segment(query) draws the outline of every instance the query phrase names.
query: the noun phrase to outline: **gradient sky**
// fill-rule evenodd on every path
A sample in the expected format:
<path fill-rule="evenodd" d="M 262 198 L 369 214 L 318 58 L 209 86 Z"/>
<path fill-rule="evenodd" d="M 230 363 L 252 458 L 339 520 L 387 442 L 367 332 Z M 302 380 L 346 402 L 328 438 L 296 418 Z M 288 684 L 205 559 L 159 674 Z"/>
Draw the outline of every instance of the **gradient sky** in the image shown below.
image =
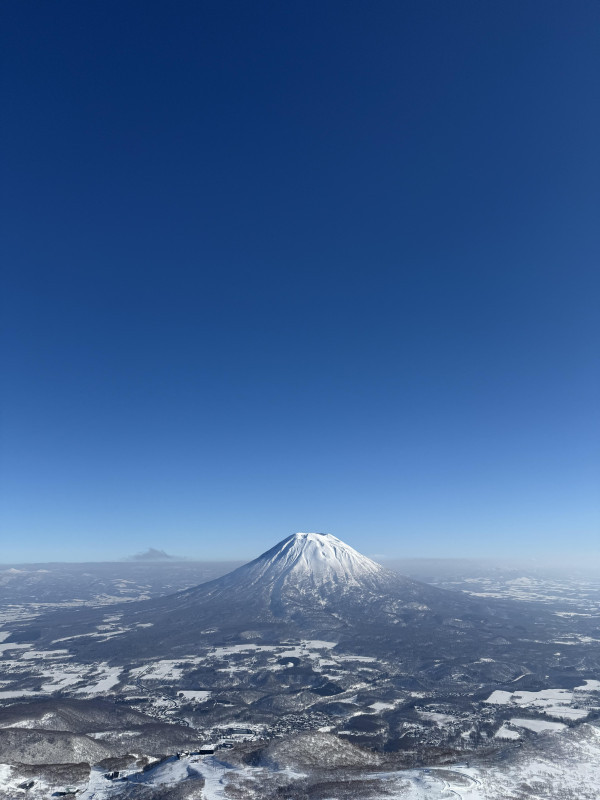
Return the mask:
<path fill-rule="evenodd" d="M 600 335 L 600 5 L 596 2 L 332 0 L 277 2 L 85 0 L 53 2 L 8 1 L 2 8 L 3 277 L 2 282 L 2 561 L 118 558 L 152 546 L 199 558 L 250 558 L 296 530 L 329 531 L 369 554 L 404 556 L 583 554 L 600 551 L 599 369 Z"/>

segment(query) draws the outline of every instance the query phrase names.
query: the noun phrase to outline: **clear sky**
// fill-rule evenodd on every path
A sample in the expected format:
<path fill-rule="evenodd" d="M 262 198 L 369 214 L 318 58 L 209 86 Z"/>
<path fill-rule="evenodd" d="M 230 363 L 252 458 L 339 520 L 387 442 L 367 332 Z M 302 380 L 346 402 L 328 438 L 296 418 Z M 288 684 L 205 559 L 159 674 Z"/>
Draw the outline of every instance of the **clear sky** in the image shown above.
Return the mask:
<path fill-rule="evenodd" d="M 117 558 L 151 547 L 200 558 L 250 558 L 298 529 L 331 532 L 366 553 L 393 556 L 583 554 L 600 551 L 599 369 L 600 333 L 600 6 L 597 1 L 295 0 L 288 2 L 105 0 L 8 0 L 2 7 L 2 363 L 2 561 Z"/>

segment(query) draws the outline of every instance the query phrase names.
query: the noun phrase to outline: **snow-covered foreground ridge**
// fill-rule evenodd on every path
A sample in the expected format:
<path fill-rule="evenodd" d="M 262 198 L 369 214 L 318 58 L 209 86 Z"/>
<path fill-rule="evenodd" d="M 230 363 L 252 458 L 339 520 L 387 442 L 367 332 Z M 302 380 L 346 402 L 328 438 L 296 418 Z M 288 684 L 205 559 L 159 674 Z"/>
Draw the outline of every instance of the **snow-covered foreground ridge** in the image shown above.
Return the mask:
<path fill-rule="evenodd" d="M 125 800 L 132 797 L 157 798 L 201 798 L 205 800 L 225 800 L 236 797 L 246 800 L 273 800 L 277 798 L 314 797 L 341 798 L 340 788 L 344 789 L 343 796 L 377 800 L 390 797 L 399 800 L 529 800 L 597 800 L 600 777 L 600 732 L 595 726 L 585 725 L 578 730 L 550 734 L 494 763 L 458 763 L 433 767 L 396 770 L 378 770 L 376 755 L 370 768 L 362 759 L 351 765 L 343 762 L 343 756 L 351 754 L 355 748 L 351 745 L 334 741 L 326 734 L 312 732 L 293 737 L 277 751 L 279 758 L 253 767 L 217 757 L 187 754 L 158 761 L 148 769 L 130 768 L 121 771 L 122 780 L 114 781 L 99 767 L 92 769 L 88 778 L 72 782 L 70 790 L 76 790 L 81 800 Z M 17 768 L 0 763 L 0 800 L 13 800 L 26 794 L 22 787 L 22 776 Z M 54 787 L 41 778 L 26 793 L 33 800 L 42 800 L 55 795 Z"/>

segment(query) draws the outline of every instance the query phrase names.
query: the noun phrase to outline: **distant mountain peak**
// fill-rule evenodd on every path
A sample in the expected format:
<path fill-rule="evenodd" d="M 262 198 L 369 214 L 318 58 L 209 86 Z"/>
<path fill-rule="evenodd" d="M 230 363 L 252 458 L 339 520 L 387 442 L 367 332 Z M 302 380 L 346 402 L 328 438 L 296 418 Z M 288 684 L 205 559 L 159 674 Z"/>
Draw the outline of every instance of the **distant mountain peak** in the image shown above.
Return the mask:
<path fill-rule="evenodd" d="M 176 557 L 168 554 L 164 551 L 150 547 L 144 552 L 136 554 L 130 557 L 130 560 L 139 561 L 152 561 L 175 560 Z"/>

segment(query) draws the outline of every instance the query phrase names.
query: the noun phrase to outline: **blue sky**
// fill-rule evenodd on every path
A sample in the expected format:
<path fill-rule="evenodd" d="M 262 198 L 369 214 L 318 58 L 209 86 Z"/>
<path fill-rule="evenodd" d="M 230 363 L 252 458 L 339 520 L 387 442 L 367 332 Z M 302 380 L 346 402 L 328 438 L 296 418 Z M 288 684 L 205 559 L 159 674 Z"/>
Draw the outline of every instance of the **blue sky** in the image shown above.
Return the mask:
<path fill-rule="evenodd" d="M 599 552 L 599 353 L 600 67 L 600 6 L 595 2 L 295 2 L 89 2 L 16 2 L 5 4 L 1 46 L 4 119 L 0 142 L 4 156 L 2 318 L 2 561 L 117 558 L 152 546 L 199 558 L 250 558 L 296 530 L 330 531 L 364 552 L 394 556 L 583 555 Z"/>

